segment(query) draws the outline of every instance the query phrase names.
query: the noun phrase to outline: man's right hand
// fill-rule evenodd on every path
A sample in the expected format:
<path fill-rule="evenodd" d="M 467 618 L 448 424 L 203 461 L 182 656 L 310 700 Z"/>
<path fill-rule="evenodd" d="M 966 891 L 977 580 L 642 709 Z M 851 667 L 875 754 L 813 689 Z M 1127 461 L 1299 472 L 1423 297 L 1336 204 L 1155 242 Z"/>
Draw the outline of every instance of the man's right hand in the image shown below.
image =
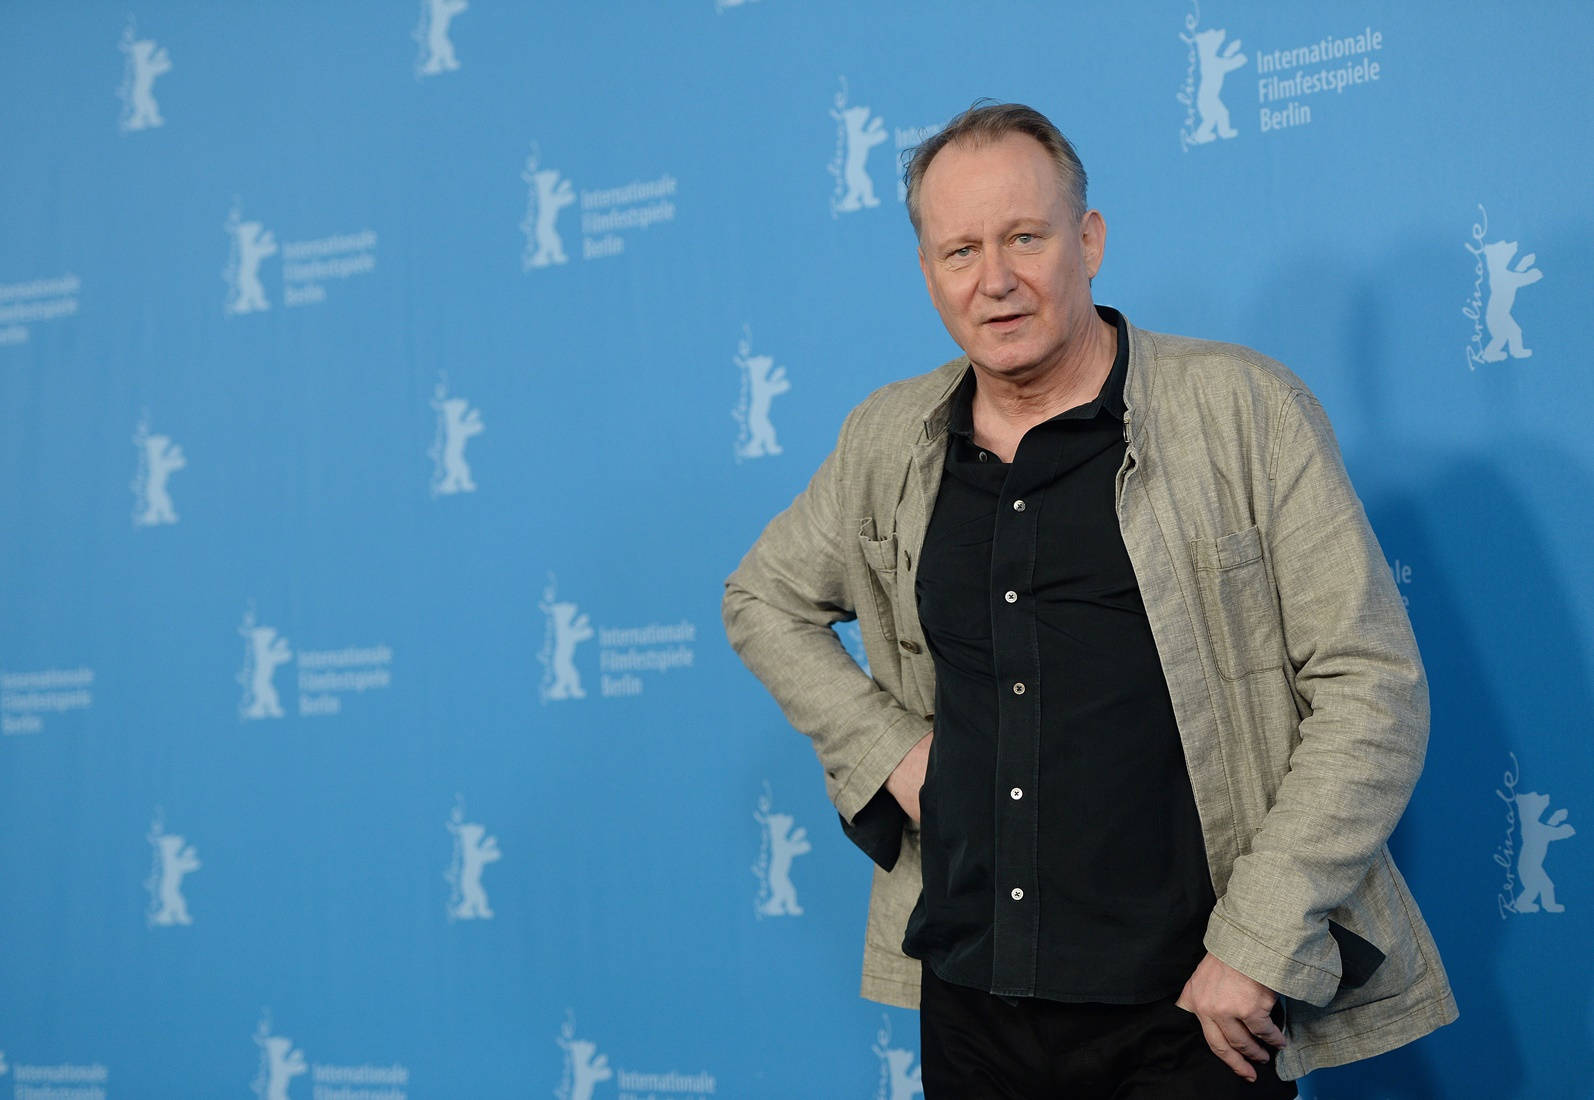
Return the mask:
<path fill-rule="evenodd" d="M 887 778 L 885 786 L 914 823 L 920 823 L 920 791 L 925 781 L 929 751 L 933 735 L 932 731 L 918 741 Z"/>

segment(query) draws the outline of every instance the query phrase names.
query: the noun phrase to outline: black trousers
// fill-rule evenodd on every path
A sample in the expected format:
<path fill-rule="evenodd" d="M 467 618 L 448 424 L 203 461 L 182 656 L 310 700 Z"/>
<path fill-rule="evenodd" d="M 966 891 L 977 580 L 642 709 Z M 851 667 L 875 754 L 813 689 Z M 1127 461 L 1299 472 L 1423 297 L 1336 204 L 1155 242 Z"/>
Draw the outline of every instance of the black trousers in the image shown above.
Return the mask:
<path fill-rule="evenodd" d="M 1246 1082 L 1211 1052 L 1196 1017 L 1174 1006 L 1173 999 L 1138 1005 L 1068 1004 L 1033 998 L 1005 998 L 941 981 L 925 964 L 921 1000 L 921 1069 L 924 1100 L 1239 1100 L 1282 1100 L 1298 1096 L 1295 1084 L 1278 1079 L 1273 1062 L 1256 1066 L 1257 1082 Z"/>

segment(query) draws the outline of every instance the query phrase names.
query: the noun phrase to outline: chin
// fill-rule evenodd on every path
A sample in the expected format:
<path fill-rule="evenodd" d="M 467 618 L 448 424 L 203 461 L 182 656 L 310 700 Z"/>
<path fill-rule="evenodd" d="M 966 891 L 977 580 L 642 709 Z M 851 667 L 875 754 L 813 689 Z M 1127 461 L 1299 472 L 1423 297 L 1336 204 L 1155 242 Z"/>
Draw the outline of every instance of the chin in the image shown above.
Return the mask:
<path fill-rule="evenodd" d="M 1023 373 L 1034 367 L 1038 361 L 1037 356 L 1009 346 L 996 348 L 984 355 L 970 355 L 971 358 L 995 373 Z"/>

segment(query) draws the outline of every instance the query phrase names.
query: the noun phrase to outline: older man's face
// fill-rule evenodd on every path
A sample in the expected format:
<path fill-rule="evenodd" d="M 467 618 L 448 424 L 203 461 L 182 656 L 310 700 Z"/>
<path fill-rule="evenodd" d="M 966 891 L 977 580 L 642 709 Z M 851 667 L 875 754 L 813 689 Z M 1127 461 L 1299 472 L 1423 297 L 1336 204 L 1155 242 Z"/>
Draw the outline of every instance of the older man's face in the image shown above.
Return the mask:
<path fill-rule="evenodd" d="M 921 233 L 919 258 L 930 296 L 950 335 L 980 369 L 1016 381 L 1040 377 L 1066 360 L 1069 347 L 1085 347 L 1090 328 L 1096 321 L 1089 284 L 1101 264 L 1106 228 L 1095 210 L 1077 220 L 1072 214 L 1055 165 L 1040 143 L 1027 135 L 1012 134 L 985 146 L 948 145 L 934 157 L 922 181 L 920 191 Z"/>

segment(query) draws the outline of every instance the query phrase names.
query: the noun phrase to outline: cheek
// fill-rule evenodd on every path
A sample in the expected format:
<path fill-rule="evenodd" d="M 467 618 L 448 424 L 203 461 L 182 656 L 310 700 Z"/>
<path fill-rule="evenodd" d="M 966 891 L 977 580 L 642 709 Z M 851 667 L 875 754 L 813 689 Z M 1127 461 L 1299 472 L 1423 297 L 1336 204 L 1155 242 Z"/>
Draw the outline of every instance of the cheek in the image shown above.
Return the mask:
<path fill-rule="evenodd" d="M 968 308 L 970 296 L 962 281 L 954 275 L 942 275 L 935 283 L 931 294 L 933 302 L 938 311 L 948 320 L 961 316 Z"/>

